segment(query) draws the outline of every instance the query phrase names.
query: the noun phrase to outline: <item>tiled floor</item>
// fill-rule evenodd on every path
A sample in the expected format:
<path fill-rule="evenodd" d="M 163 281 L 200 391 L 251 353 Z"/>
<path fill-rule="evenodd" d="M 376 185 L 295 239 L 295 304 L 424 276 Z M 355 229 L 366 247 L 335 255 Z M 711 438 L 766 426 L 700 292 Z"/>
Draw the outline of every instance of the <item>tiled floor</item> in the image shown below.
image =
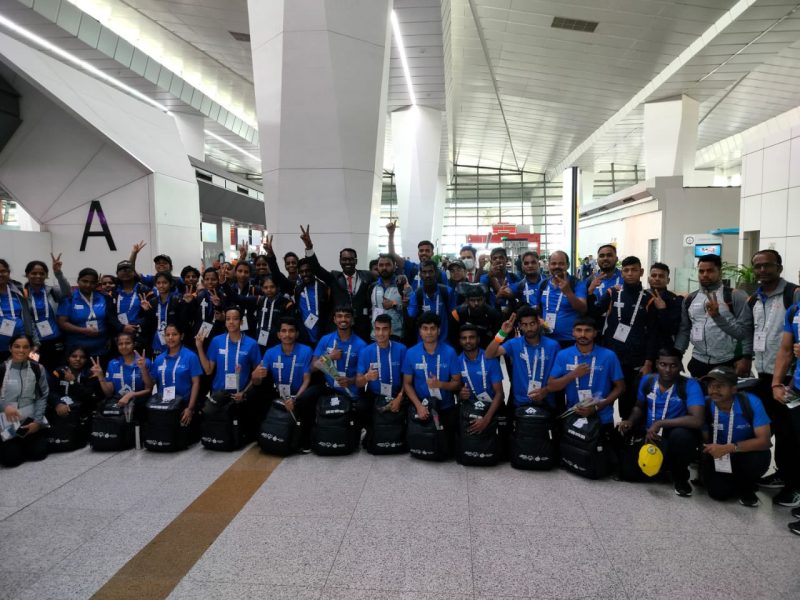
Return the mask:
<path fill-rule="evenodd" d="M 768 494 L 761 492 L 762 506 L 755 510 L 710 501 L 699 489 L 691 500 L 676 497 L 668 485 L 585 481 L 561 471 L 537 473 L 515 471 L 506 465 L 484 469 L 420 462 L 407 457 L 373 457 L 363 453 L 345 458 L 290 457 L 281 464 L 174 590 L 171 599 L 289 598 L 293 599 L 606 598 L 800 598 L 800 539 L 787 532 L 788 510 L 773 508 Z M 93 454 L 87 450 L 49 457 L 45 462 L 0 472 L 0 598 L 88 598 L 240 455 L 193 450 L 165 456 L 133 451 L 112 455 Z"/>

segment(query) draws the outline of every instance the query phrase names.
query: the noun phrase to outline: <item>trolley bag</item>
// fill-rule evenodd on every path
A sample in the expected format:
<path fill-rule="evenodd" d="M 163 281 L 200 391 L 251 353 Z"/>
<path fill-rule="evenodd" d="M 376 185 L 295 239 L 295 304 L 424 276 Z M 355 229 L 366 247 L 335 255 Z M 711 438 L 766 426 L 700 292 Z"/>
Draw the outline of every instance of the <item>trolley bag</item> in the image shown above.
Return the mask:
<path fill-rule="evenodd" d="M 70 412 L 64 417 L 58 415 L 54 408 L 50 406 L 47 407 L 45 415 L 49 425 L 46 431 L 48 436 L 48 448 L 50 453 L 71 451 L 85 447 L 88 441 L 87 436 L 89 416 L 83 415 L 79 404 L 73 403 L 70 407 Z"/>
<path fill-rule="evenodd" d="M 172 452 L 186 449 L 190 443 L 190 431 L 192 424 L 183 427 L 180 422 L 182 414 L 187 405 L 187 401 L 182 396 L 176 396 L 170 400 L 164 400 L 160 394 L 152 395 L 147 404 L 147 418 L 143 426 L 143 445 L 148 450 L 158 452 Z M 191 419 L 193 424 L 195 419 Z"/>
<path fill-rule="evenodd" d="M 496 421 L 492 421 L 481 433 L 470 433 L 469 428 L 472 422 L 486 415 L 490 407 L 486 402 L 472 398 L 470 401 L 460 402 L 460 427 L 458 439 L 458 448 L 457 459 L 460 464 L 471 466 L 492 466 L 498 463 L 499 447 Z"/>
<path fill-rule="evenodd" d="M 133 408 L 133 400 L 124 407 L 116 405 L 120 397 L 116 395 L 106 401 L 92 417 L 90 444 L 94 451 L 119 451 L 133 448 L 135 444 L 135 433 L 134 424 L 131 419 Z"/>
<path fill-rule="evenodd" d="M 352 400 L 344 395 L 329 395 L 325 394 L 318 398 L 316 420 L 312 434 L 312 450 L 315 454 L 323 456 L 344 455 L 352 453 L 356 448 L 356 438 L 355 423 Z"/>
<path fill-rule="evenodd" d="M 217 392 L 211 396 L 205 404 L 203 411 L 203 420 L 201 428 L 201 443 L 207 449 L 217 451 L 233 451 L 242 447 L 245 442 L 244 432 L 240 424 L 241 412 L 240 405 L 232 400 L 230 392 Z"/>
<path fill-rule="evenodd" d="M 425 399 L 422 403 L 429 407 L 430 417 L 425 420 L 420 420 L 413 405 L 409 407 L 407 433 L 407 441 L 410 455 L 421 460 L 442 461 L 447 459 L 449 452 L 447 436 L 440 422 L 437 410 Z"/>
<path fill-rule="evenodd" d="M 259 445 L 264 453 L 280 456 L 287 456 L 299 450 L 300 444 L 300 433 L 299 424 L 296 420 L 294 415 L 287 410 L 281 401 L 275 400 L 271 405 L 264 420 L 262 421 L 257 439 Z"/>
<path fill-rule="evenodd" d="M 554 428 L 552 416 L 548 408 L 541 405 L 524 405 L 516 408 L 511 441 L 510 460 L 512 467 L 525 470 L 549 470 L 557 465 L 557 450 L 554 438 Z"/>
<path fill-rule="evenodd" d="M 609 449 L 605 448 L 602 433 L 602 425 L 600 419 L 594 415 L 583 417 L 573 413 L 565 418 L 561 447 L 561 462 L 564 467 L 573 472 L 589 479 L 597 479 L 605 477 L 608 473 L 608 456 Z"/>
<path fill-rule="evenodd" d="M 367 444 L 367 449 L 370 454 L 377 455 L 397 454 L 409 452 L 406 437 L 407 416 L 405 411 L 392 412 L 388 407 L 391 399 L 379 396 L 375 400 L 372 413 L 372 425 L 371 434 Z"/>

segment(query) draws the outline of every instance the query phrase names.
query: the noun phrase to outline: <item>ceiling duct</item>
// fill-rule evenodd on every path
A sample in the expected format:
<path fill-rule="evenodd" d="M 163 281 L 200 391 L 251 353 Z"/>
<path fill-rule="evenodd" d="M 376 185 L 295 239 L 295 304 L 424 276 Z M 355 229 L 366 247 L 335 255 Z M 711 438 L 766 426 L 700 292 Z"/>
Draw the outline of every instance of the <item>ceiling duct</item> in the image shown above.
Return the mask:
<path fill-rule="evenodd" d="M 13 87 L 4 79 L 0 76 L 0 152 L 3 149 L 21 123 L 19 105 L 19 95 Z"/>
<path fill-rule="evenodd" d="M 593 33 L 599 24 L 598 22 L 587 21 L 561 17 L 554 17 L 550 27 L 555 28 L 570 30 L 591 33 Z"/>

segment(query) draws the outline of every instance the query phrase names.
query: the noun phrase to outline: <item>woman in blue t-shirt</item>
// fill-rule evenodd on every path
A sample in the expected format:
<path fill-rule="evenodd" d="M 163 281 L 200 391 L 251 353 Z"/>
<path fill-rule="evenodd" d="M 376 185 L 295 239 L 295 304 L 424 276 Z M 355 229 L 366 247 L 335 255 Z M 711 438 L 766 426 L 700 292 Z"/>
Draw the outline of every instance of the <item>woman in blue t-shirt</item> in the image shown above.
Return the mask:
<path fill-rule="evenodd" d="M 758 481 L 768 469 L 771 460 L 770 443 L 771 436 L 770 421 L 759 398 L 752 394 L 736 391 L 737 375 L 732 367 L 716 367 L 703 378 L 707 383 L 710 402 L 707 406 L 705 441 L 703 449 L 702 474 L 709 496 L 717 500 L 724 500 L 736 495 L 743 506 L 752 507 L 758 506 L 759 500 L 755 493 Z"/>
<path fill-rule="evenodd" d="M 31 339 L 33 348 L 38 345 L 38 336 L 34 329 L 28 306 L 21 291 L 10 279 L 10 267 L 6 260 L 0 258 L 0 361 L 7 360 L 10 356 L 10 342 L 13 337 L 24 335 Z"/>
<path fill-rule="evenodd" d="M 116 339 L 116 345 L 120 356 L 111 360 L 105 372 L 103 372 L 98 360 L 93 358 L 91 372 L 98 377 L 102 390 L 107 398 L 117 398 L 117 406 L 127 406 L 130 402 L 134 402 L 134 410 L 138 413 L 143 409 L 152 391 L 152 386 L 146 383 L 143 376 L 143 372 L 150 369 L 151 365 L 150 361 L 134 351 L 134 335 L 129 333 L 120 333 Z"/>
<path fill-rule="evenodd" d="M 27 281 L 23 289 L 23 293 L 27 300 L 39 340 L 39 362 L 49 370 L 59 367 L 64 359 L 63 337 L 57 323 L 57 313 L 59 305 L 62 299 L 71 295 L 71 288 L 69 283 L 62 273 L 60 255 L 56 256 L 51 253 L 53 271 L 59 286 L 50 286 L 45 283 L 49 275 L 49 268 L 43 261 L 35 260 L 29 262 L 25 268 L 25 274 Z"/>

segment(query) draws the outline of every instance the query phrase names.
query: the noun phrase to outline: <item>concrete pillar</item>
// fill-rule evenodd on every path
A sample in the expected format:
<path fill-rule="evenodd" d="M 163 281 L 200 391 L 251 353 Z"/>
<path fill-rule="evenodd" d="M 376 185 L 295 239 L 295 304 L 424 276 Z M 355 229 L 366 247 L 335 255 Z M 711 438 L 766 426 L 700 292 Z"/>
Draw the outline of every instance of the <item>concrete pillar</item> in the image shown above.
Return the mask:
<path fill-rule="evenodd" d="M 440 232 L 444 203 L 444 195 L 440 190 L 439 164 L 441 140 L 441 111 L 421 106 L 411 106 L 391 113 L 393 155 L 395 162 L 395 178 L 397 194 L 399 222 L 403 243 L 402 254 L 415 258 L 417 243 L 422 240 L 435 241 L 435 231 L 437 200 L 440 207 L 438 222 Z"/>
<path fill-rule="evenodd" d="M 437 184 L 432 221 L 433 228 L 432 231 L 432 240 L 436 247 L 437 252 L 441 251 L 440 247 L 441 243 L 444 217 L 447 197 L 447 177 L 443 175 L 437 176 Z M 466 240 L 459 240 L 465 242 Z"/>
<path fill-rule="evenodd" d="M 644 109 L 644 138 L 646 170 L 646 178 L 678 176 L 690 177 L 694 171 L 699 113 L 699 103 L 690 97 L 684 95 L 674 98 L 646 103 Z"/>
<path fill-rule="evenodd" d="M 579 205 L 582 208 L 589 204 L 593 201 L 593 192 L 595 176 L 594 172 L 581 169 L 579 174 L 580 188 L 578 197 Z"/>
<path fill-rule="evenodd" d="M 267 227 L 275 237 L 276 251 L 300 250 L 299 224 L 308 224 L 321 262 L 329 268 L 337 265 L 338 250 L 350 246 L 359 252 L 361 267 L 366 268 L 367 256 L 377 254 L 385 118 L 388 81 L 387 72 L 391 46 L 390 0 L 248 0 L 256 104 L 258 116 Z"/>
<path fill-rule="evenodd" d="M 186 150 L 187 155 L 200 160 L 205 160 L 205 151 L 204 116 L 177 112 L 173 112 L 172 115 L 181 140 Z"/>

